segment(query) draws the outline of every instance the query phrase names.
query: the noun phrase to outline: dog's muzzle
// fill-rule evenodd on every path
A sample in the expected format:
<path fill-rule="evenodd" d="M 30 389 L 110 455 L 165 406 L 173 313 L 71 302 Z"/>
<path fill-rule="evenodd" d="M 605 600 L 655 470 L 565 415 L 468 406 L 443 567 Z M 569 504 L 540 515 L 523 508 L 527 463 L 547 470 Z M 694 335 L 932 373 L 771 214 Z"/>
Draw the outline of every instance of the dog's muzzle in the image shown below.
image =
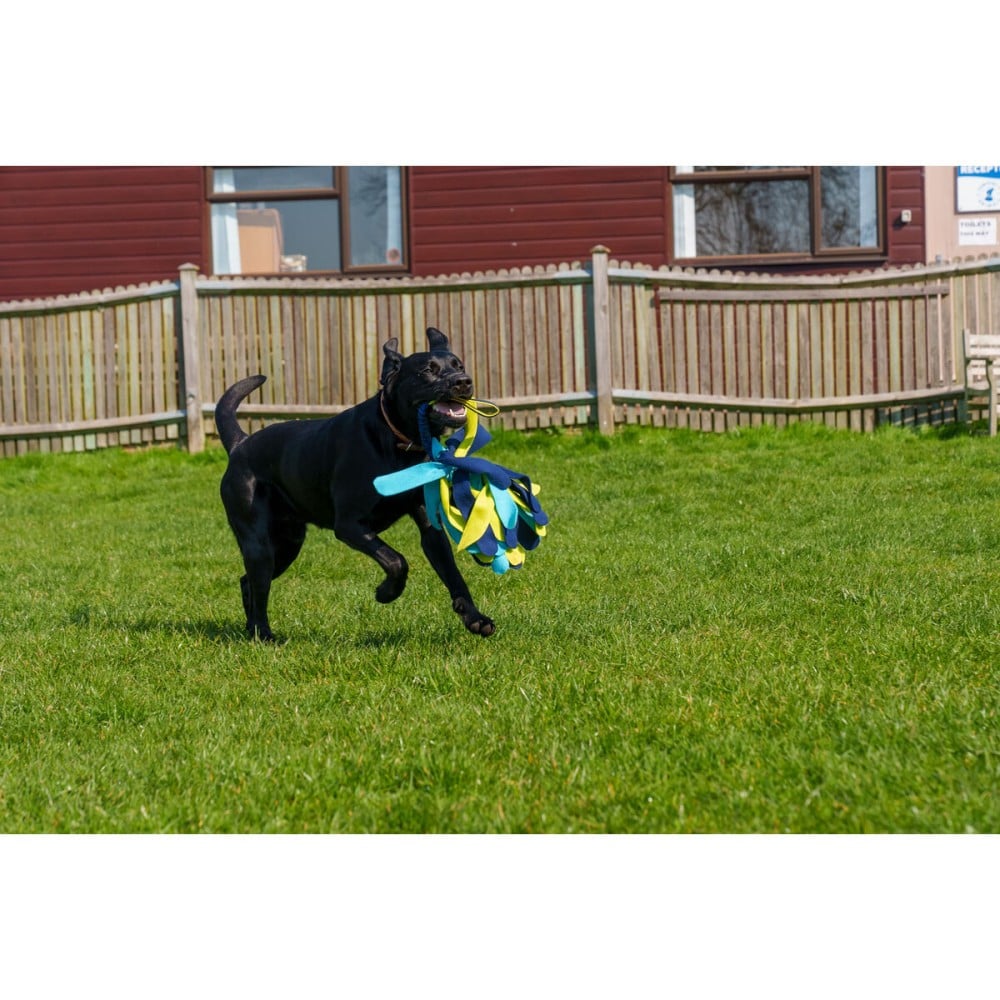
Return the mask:
<path fill-rule="evenodd" d="M 464 402 L 473 396 L 473 384 L 471 378 L 464 376 L 449 384 L 446 392 L 429 404 L 430 415 L 438 422 L 449 427 L 459 427 L 464 425 L 467 414 L 467 408 Z"/>
<path fill-rule="evenodd" d="M 460 426 L 465 424 L 467 409 L 464 403 L 460 400 L 452 398 L 440 400 L 430 405 L 430 412 L 441 422 L 453 426 Z"/>

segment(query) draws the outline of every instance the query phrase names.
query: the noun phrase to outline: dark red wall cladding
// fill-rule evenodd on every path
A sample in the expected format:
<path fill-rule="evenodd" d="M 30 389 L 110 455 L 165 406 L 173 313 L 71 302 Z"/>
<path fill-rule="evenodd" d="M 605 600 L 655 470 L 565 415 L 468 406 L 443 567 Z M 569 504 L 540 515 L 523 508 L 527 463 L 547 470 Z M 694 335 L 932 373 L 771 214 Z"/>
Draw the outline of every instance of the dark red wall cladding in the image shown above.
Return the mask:
<path fill-rule="evenodd" d="M 610 247 L 614 258 L 657 267 L 667 263 L 669 192 L 665 166 L 485 167 L 420 166 L 409 170 L 409 225 L 411 270 L 421 276 L 585 260 L 596 243 Z M 178 266 L 191 261 L 208 273 L 211 266 L 203 167 L 63 167 L 0 167 L 0 300 L 35 298 L 176 278 Z M 925 235 L 922 167 L 888 167 L 886 171 L 890 265 L 923 262 Z M 908 226 L 893 225 L 903 207 L 914 213 Z"/>
<path fill-rule="evenodd" d="M 616 258 L 655 265 L 664 262 L 667 196 L 665 167 L 503 167 L 493 168 L 413 167 L 410 179 L 411 256 L 414 274 L 434 274 L 586 260 L 592 247 L 599 243 L 610 246 Z"/>
<path fill-rule="evenodd" d="M 411 259 L 414 273 L 428 275 L 584 260 L 596 244 L 608 245 L 614 258 L 658 267 L 669 263 L 667 225 L 669 191 L 666 167 L 425 167 L 410 170 Z M 889 265 L 923 263 L 925 239 L 923 169 L 918 167 L 888 167 L 886 174 L 889 250 Z M 913 211 L 913 221 L 903 228 L 892 224 L 904 207 Z M 815 270 L 814 264 L 784 270 Z M 852 264 L 853 269 L 873 266 Z"/>
<path fill-rule="evenodd" d="M 6 167 L 0 168 L 0 299 L 33 298 L 176 278 L 178 266 L 189 261 L 205 267 L 204 170 L 200 167 Z"/>
<path fill-rule="evenodd" d="M 890 263 L 894 265 L 926 263 L 926 216 L 923 166 L 897 166 L 887 168 L 887 219 L 889 235 Z M 912 221 L 906 225 L 899 224 L 900 211 L 910 209 L 912 213 Z"/>

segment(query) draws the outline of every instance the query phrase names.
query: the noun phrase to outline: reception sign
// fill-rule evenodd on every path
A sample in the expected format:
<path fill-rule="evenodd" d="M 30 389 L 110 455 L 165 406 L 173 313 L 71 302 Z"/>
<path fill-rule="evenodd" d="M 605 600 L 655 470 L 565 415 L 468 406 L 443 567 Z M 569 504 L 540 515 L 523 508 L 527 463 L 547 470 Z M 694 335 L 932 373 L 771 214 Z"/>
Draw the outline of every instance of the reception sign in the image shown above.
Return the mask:
<path fill-rule="evenodd" d="M 1000 211 L 1000 166 L 961 166 L 956 168 L 956 202 L 958 213 Z"/>

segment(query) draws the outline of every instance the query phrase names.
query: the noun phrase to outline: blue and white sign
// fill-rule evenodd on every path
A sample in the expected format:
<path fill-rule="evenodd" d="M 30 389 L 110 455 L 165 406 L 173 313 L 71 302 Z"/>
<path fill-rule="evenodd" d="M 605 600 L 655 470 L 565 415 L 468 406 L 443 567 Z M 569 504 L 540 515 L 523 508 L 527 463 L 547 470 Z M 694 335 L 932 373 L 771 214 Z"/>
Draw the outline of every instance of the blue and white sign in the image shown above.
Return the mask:
<path fill-rule="evenodd" d="M 1000 166 L 958 166 L 956 170 L 956 199 L 958 212 L 981 212 L 1000 211 Z"/>

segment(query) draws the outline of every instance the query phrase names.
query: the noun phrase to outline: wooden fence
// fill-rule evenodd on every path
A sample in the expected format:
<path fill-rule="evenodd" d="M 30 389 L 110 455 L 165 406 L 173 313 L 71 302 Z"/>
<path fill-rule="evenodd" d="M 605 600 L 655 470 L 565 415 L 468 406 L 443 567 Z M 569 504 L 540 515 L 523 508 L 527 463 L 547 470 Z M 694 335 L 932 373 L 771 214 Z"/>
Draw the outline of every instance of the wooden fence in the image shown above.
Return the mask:
<path fill-rule="evenodd" d="M 596 423 L 605 434 L 624 422 L 719 430 L 753 423 L 811 419 L 858 430 L 920 414 L 955 420 L 964 396 L 963 329 L 1000 332 L 1000 258 L 833 276 L 783 277 L 646 267 L 612 261 L 606 248 L 596 247 L 587 263 L 432 278 L 370 279 L 213 279 L 185 264 L 177 281 L 30 302 L 0 303 L 0 454 L 76 450 L 180 439 L 197 451 L 212 432 L 212 404 L 231 381 L 261 371 L 269 381 L 242 409 L 251 428 L 268 419 L 336 413 L 376 391 L 383 341 L 396 335 L 404 352 L 422 349 L 427 325 L 444 329 L 475 379 L 477 395 L 500 404 L 504 425 L 523 428 Z"/>

